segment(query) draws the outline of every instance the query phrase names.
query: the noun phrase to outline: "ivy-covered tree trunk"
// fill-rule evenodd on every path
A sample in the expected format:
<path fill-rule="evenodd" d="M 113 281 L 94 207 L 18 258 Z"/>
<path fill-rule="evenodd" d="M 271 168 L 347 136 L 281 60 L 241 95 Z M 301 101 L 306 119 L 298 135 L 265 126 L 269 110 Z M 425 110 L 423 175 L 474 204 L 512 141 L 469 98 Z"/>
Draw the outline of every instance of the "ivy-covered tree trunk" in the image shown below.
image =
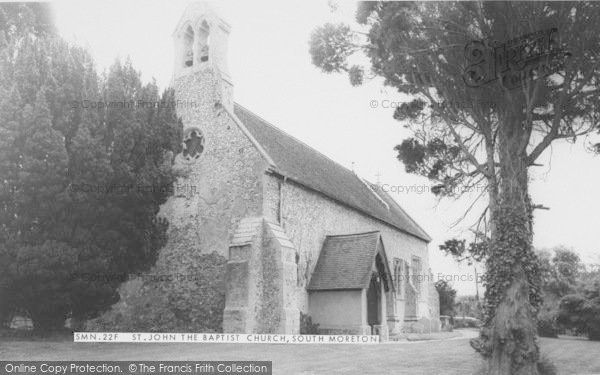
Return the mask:
<path fill-rule="evenodd" d="M 539 298 L 537 292 L 538 275 L 536 258 L 532 248 L 532 206 L 528 193 L 527 159 L 523 142 L 528 138 L 527 129 L 523 128 L 522 121 L 513 118 L 502 126 L 498 133 L 499 140 L 498 159 L 500 163 L 495 202 L 491 207 L 491 245 L 487 265 L 485 323 L 479 348 L 489 360 L 489 374 L 501 375 L 537 374 L 537 361 L 539 357 L 539 349 L 537 345 L 535 320 Z"/>
<path fill-rule="evenodd" d="M 326 73 L 347 72 L 353 85 L 360 84 L 367 75 L 362 66 L 353 65 L 357 53 L 365 53 L 371 59 L 371 72 L 385 79 L 384 84 L 414 98 L 394 109 L 394 117 L 413 133 L 395 148 L 407 172 L 421 175 L 436 183 L 432 192 L 439 197 L 458 197 L 486 179 L 489 192 L 488 208 L 474 225 L 475 240 L 466 246 L 466 240 L 451 239 L 439 247 L 458 260 L 486 261 L 486 287 L 485 326 L 480 337 L 471 344 L 489 360 L 488 374 L 537 374 L 538 349 L 535 334 L 537 309 L 540 303 L 538 266 L 532 248 L 532 205 L 529 199 L 527 169 L 556 141 L 596 133 L 600 125 L 598 120 L 600 69 L 589 61 L 600 60 L 600 49 L 591 47 L 600 45 L 600 33 L 583 31 L 597 30 L 600 23 L 600 2 L 580 2 L 567 6 L 561 2 L 440 2 L 360 1 L 355 18 L 362 29 L 354 31 L 346 24 L 328 24 L 316 29 L 311 36 L 310 48 L 313 64 Z M 508 55 L 486 61 L 498 51 L 491 41 L 515 41 L 520 35 L 525 46 L 533 32 L 548 30 L 548 43 L 541 43 L 524 66 Z M 505 78 L 483 67 L 486 63 L 509 65 L 511 73 L 530 71 L 551 55 L 557 58 L 551 70 L 563 80 L 519 76 L 518 88 L 507 90 Z M 549 25 L 560 25 L 560 39 L 556 29 L 548 29 Z M 478 200 L 478 196 L 464 217 Z"/>

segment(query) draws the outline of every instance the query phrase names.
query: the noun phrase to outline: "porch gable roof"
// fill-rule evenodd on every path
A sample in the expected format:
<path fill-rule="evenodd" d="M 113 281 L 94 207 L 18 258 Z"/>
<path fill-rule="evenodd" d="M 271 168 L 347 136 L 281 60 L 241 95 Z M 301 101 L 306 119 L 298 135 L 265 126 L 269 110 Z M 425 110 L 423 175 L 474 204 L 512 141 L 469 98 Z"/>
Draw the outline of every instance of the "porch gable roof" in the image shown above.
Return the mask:
<path fill-rule="evenodd" d="M 307 290 L 311 291 L 324 290 L 343 290 L 368 288 L 370 281 L 374 262 L 379 251 L 382 253 L 382 259 L 385 269 L 386 276 L 390 276 L 388 263 L 379 231 L 363 233 L 343 235 L 327 236 L 325 240 L 308 286 Z M 393 284 L 388 278 L 388 287 L 393 288 Z"/>

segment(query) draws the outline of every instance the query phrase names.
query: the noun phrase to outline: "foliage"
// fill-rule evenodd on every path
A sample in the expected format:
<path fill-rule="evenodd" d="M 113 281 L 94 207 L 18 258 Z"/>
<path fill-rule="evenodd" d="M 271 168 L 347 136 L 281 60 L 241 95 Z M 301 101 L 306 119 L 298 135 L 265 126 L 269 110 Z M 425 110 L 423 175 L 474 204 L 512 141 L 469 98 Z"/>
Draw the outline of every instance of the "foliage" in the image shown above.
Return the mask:
<path fill-rule="evenodd" d="M 440 315 L 454 316 L 455 312 L 454 306 L 455 304 L 456 290 L 451 287 L 445 280 L 439 280 L 434 284 L 439 296 Z"/>
<path fill-rule="evenodd" d="M 468 317 L 459 316 L 455 316 L 453 319 L 453 324 L 454 328 L 458 329 L 461 328 L 477 328 L 481 327 L 481 321 L 478 319 L 473 317 L 467 316 Z"/>
<path fill-rule="evenodd" d="M 596 61 L 600 61 L 600 33 L 592 32 L 600 22 L 600 4 L 589 2 L 570 3 L 556 2 L 521 3 L 499 2 L 369 2 L 359 4 L 356 18 L 360 29 L 350 36 L 347 25 L 321 27 L 314 32 L 310 46 L 319 45 L 318 52 L 311 48 L 314 63 L 325 72 L 347 71 L 349 53 L 360 44 L 360 50 L 371 59 L 371 73 L 384 78 L 384 84 L 414 97 L 414 101 L 397 109 L 393 116 L 412 131 L 412 137 L 396 147 L 399 159 L 404 162 L 408 172 L 420 174 L 438 184 L 436 192 L 439 197 L 451 196 L 482 184 L 487 187 L 480 196 L 487 198 L 488 207 L 474 226 L 476 234 L 485 240 L 477 251 L 486 262 L 485 331 L 475 345 L 493 364 L 492 373 L 534 374 L 539 351 L 536 343 L 534 318 L 541 301 L 537 258 L 532 249 L 533 210 L 538 206 L 530 201 L 528 189 L 528 169 L 555 140 L 566 139 L 573 141 L 598 129 L 600 100 L 597 90 L 600 74 Z M 475 40 L 506 41 L 549 27 L 558 27 L 561 39 L 552 46 L 569 53 L 568 61 L 557 67 L 556 74 L 530 81 L 513 90 L 505 85 L 503 79 L 496 79 L 478 88 L 468 87 L 464 82 L 478 73 L 464 71 L 469 64 L 464 47 Z M 331 46 L 322 45 L 330 39 L 317 36 L 324 34 L 337 36 Z M 465 105 L 446 105 L 451 102 Z"/>
<path fill-rule="evenodd" d="M 158 249 L 165 243 L 166 223 L 154 219 L 159 205 L 167 199 L 164 189 L 144 190 L 138 186 L 169 187 L 175 177 L 170 168 L 169 151 L 177 151 L 181 124 L 177 119 L 172 104 L 173 94 L 170 90 L 160 95 L 155 83 L 143 85 L 130 63 L 114 63 L 106 77 L 97 76 L 90 53 L 79 47 L 70 45 L 49 32 L 53 28 L 45 24 L 47 18 L 35 19 L 43 7 L 9 4 L 0 6 L 3 16 L 15 23 L 0 36 L 0 174 L 0 254 L 1 263 L 0 286 L 3 315 L 22 314 L 32 317 L 36 329 L 50 329 L 62 326 L 67 315 L 82 320 L 95 316 L 118 300 L 116 288 L 126 275 L 140 271 L 154 263 Z M 100 103 L 134 103 L 140 100 L 161 104 L 153 106 L 96 105 Z"/>
<path fill-rule="evenodd" d="M 457 261 L 467 260 L 469 266 L 475 262 L 480 262 L 484 260 L 489 246 L 489 239 L 480 237 L 478 242 L 471 242 L 467 244 L 466 240 L 453 239 L 447 240 L 441 245 L 440 244 L 439 249 L 454 257 Z"/>
<path fill-rule="evenodd" d="M 456 316 L 467 317 L 473 317 L 481 320 L 482 316 L 482 307 L 481 300 L 475 296 L 458 296 L 455 306 Z"/>
<path fill-rule="evenodd" d="M 558 375 L 558 370 L 550 358 L 546 355 L 541 355 L 540 358 L 537 363 L 537 368 L 539 375 Z"/>
<path fill-rule="evenodd" d="M 189 263 L 185 265 L 186 269 L 176 274 L 169 273 L 162 267 L 156 266 L 147 275 L 162 275 L 174 278 L 182 276 L 186 278 L 174 281 L 167 278 L 152 280 L 136 279 L 122 285 L 119 291 L 124 301 L 114 305 L 111 310 L 88 323 L 87 329 L 94 331 L 104 331 L 108 330 L 140 332 L 172 332 L 185 331 L 208 332 L 222 332 L 223 312 L 225 305 L 225 265 L 227 260 L 215 252 L 201 255 L 196 254 L 189 258 L 190 247 L 186 246 L 176 250 L 164 249 L 172 255 L 185 255 Z"/>
<path fill-rule="evenodd" d="M 53 16 L 50 3 L 15 3 L 5 3 L 0 8 L 0 32 L 21 34 L 29 32 L 36 36 L 40 36 L 56 34 L 56 28 L 53 21 Z"/>
<path fill-rule="evenodd" d="M 352 32 L 349 26 L 341 24 L 337 25 L 329 23 L 314 31 L 311 36 L 310 49 L 313 64 L 319 66 L 323 71 L 328 73 L 346 71 L 350 71 L 346 63 L 346 59 L 357 50 L 348 42 L 352 37 Z"/>
<path fill-rule="evenodd" d="M 600 264 L 587 264 L 579 274 L 579 280 L 580 286 L 584 286 L 597 280 L 600 280 Z"/>
<path fill-rule="evenodd" d="M 352 86 L 358 86 L 362 84 L 364 79 L 364 71 L 362 67 L 357 65 L 353 65 L 348 71 L 350 79 L 350 82 Z"/>
<path fill-rule="evenodd" d="M 550 250 L 542 250 L 537 252 L 540 266 L 541 282 L 541 287 L 543 300 L 543 304 L 538 315 L 537 328 L 538 335 L 545 337 L 557 337 L 560 328 L 557 323 L 560 298 L 575 292 L 580 274 L 584 269 L 579 257 L 575 252 L 562 246 L 558 246 Z"/>
<path fill-rule="evenodd" d="M 319 334 L 319 324 L 313 323 L 312 321 L 312 317 L 309 315 L 302 312 L 300 312 L 300 334 L 305 334 L 310 335 L 315 334 Z"/>
<path fill-rule="evenodd" d="M 398 159 L 404 163 L 406 171 L 410 173 L 417 173 L 435 181 L 443 181 L 451 178 L 452 167 L 457 161 L 460 154 L 460 148 L 454 145 L 447 145 L 441 138 L 433 138 L 422 144 L 421 141 L 414 139 L 405 139 L 401 144 L 394 148 L 398 153 Z M 404 102 L 398 109 L 407 111 L 400 116 L 398 110 L 394 113 L 395 119 L 402 120 L 411 116 L 405 114 L 423 110 L 422 105 L 414 106 L 415 101 L 408 104 Z M 454 194 L 443 190 L 451 187 L 444 184 L 438 184 L 432 191 L 435 195 L 445 193 L 449 195 Z M 405 105 L 411 108 L 404 108 Z"/>
<path fill-rule="evenodd" d="M 558 337 L 558 328 L 556 320 L 556 313 L 549 311 L 542 311 L 538 314 L 537 321 L 537 334 L 542 337 L 547 337 L 554 338 Z"/>
<path fill-rule="evenodd" d="M 570 294 L 562 298 L 560 302 L 557 322 L 561 325 L 568 328 L 574 328 L 580 333 L 587 334 L 590 340 L 600 341 L 600 279 L 586 285 L 580 293 L 574 294 Z"/>
<path fill-rule="evenodd" d="M 580 259 L 579 255 L 572 250 L 559 245 L 550 251 L 542 251 L 538 252 L 538 258 L 540 259 L 542 279 L 542 288 L 545 297 L 559 299 L 566 295 L 574 292 L 580 274 L 583 270 L 583 266 Z"/>

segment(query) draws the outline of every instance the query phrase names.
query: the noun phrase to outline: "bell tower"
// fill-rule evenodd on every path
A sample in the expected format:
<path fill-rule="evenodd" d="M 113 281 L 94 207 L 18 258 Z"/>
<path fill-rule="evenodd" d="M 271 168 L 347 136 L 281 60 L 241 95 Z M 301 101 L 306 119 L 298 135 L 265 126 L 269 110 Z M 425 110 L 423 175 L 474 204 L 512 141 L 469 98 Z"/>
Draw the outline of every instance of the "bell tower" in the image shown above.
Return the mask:
<path fill-rule="evenodd" d="M 174 48 L 175 53 L 174 60 L 173 86 L 177 87 L 177 81 L 184 79 L 190 79 L 190 76 L 205 73 L 215 73 L 218 87 L 214 87 L 221 105 L 231 110 L 233 109 L 233 85 L 227 65 L 228 40 L 231 26 L 214 12 L 206 2 L 194 2 L 186 8 L 173 34 Z"/>
<path fill-rule="evenodd" d="M 264 219 L 266 169 L 271 164 L 259 145 L 233 111 L 232 84 L 227 65 L 227 48 L 230 26 L 204 3 L 198 2 L 187 7 L 173 34 L 175 50 L 173 86 L 177 103 L 176 110 L 183 123 L 182 152 L 175 157 L 174 168 L 182 172 L 177 185 L 185 187 L 180 194 L 177 190 L 162 208 L 169 223 L 169 254 L 165 253 L 164 260 L 180 259 L 176 267 L 193 269 L 193 273 L 203 266 L 202 275 L 214 281 L 211 285 L 193 285 L 199 288 L 214 288 L 211 293 L 198 289 L 187 290 L 185 285 L 177 285 L 174 294 L 184 293 L 181 305 L 222 311 L 221 329 L 225 332 L 247 333 L 256 332 L 298 333 L 299 327 L 299 311 L 295 304 L 294 294 L 297 283 L 297 266 L 292 259 L 295 250 L 281 227 Z M 202 312 L 193 316 L 197 323 L 212 319 Z M 219 296 L 224 297 L 224 304 L 219 302 Z"/>
<path fill-rule="evenodd" d="M 264 216 L 267 189 L 266 170 L 273 163 L 233 111 L 232 85 L 227 66 L 227 44 L 230 26 L 204 3 L 193 3 L 186 8 L 173 33 L 175 50 L 173 75 L 171 86 L 175 95 L 175 109 L 183 125 L 181 152 L 174 157 L 172 168 L 178 174 L 171 195 L 161 206 L 158 216 L 168 222 L 167 241 L 160 250 L 152 274 L 170 276 L 168 282 L 138 280 L 132 287 L 133 292 L 123 298 L 119 308 L 127 318 L 142 310 L 147 311 L 154 328 L 154 321 L 164 332 L 180 326 L 181 332 L 263 332 L 296 333 L 299 329 L 299 311 L 295 304 L 294 294 L 297 283 L 297 267 L 293 260 L 295 249 L 278 224 L 267 222 Z M 147 301 L 159 301 L 151 306 Z"/>

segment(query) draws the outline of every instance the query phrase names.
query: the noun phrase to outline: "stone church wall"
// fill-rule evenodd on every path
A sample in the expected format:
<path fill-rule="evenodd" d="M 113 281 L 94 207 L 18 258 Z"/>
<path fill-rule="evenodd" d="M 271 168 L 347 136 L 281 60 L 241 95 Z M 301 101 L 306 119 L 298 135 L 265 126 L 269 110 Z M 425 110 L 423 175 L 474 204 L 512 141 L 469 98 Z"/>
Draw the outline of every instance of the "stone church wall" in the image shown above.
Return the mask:
<path fill-rule="evenodd" d="M 316 263 L 326 235 L 335 235 L 373 231 L 377 230 L 381 232 L 387 256 L 391 264 L 396 257 L 410 262 L 412 256 L 420 257 L 423 270 L 429 270 L 429 259 L 427 243 L 415 237 L 400 231 L 391 226 L 337 202 L 319 193 L 308 189 L 290 180 L 284 182 L 278 177 L 268 174 L 265 178 L 265 189 L 270 190 L 265 196 L 265 214 L 270 219 L 276 221 L 281 198 L 282 208 L 283 228 L 298 251 L 298 282 L 296 293 L 298 308 L 305 314 L 308 310 L 308 293 L 305 289 Z M 425 280 L 417 305 L 417 313 L 419 317 L 430 317 L 430 306 L 428 280 Z M 403 300 L 397 300 L 396 305 L 396 316 L 400 318 L 400 324 L 403 317 Z M 393 269 L 392 263 L 389 268 Z"/>
<path fill-rule="evenodd" d="M 311 300 L 312 305 L 310 309 L 313 322 L 319 322 L 321 331 L 325 328 L 335 332 L 337 334 L 347 333 L 352 334 L 359 332 L 363 324 L 362 319 L 362 298 L 363 290 L 350 290 L 346 291 L 314 291 Z"/>
<path fill-rule="evenodd" d="M 175 183 L 173 196 L 162 206 L 158 215 L 169 220 L 168 242 L 160 252 L 155 266 L 147 272 L 143 280 L 138 279 L 125 283 L 121 288 L 121 301 L 90 327 L 122 330 L 173 331 L 179 329 L 198 331 L 221 331 L 225 298 L 225 269 L 231 237 L 241 218 L 262 216 L 263 200 L 263 179 L 265 164 L 263 158 L 221 105 L 220 86 L 224 84 L 216 72 L 209 68 L 180 78 L 174 82 L 178 115 L 183 119 L 184 131 L 196 127 L 204 136 L 204 149 L 197 161 L 190 163 L 177 156 L 174 167 L 183 176 Z"/>
<path fill-rule="evenodd" d="M 270 333 L 295 334 L 299 332 L 300 318 L 295 299 L 296 276 L 295 249 L 281 227 L 260 217 L 261 218 L 247 218 L 242 221 L 232 240 L 229 260 L 226 267 L 226 305 L 224 313 L 223 330 L 228 333 Z"/>
<path fill-rule="evenodd" d="M 204 151 L 197 162 L 193 164 L 176 163 L 176 167 L 188 175 L 179 182 L 183 186 L 189 185 L 194 190 L 193 194 L 184 194 L 168 201 L 161 209 L 161 215 L 165 215 L 170 221 L 172 227 L 194 227 L 185 234 L 190 237 L 191 243 L 203 253 L 210 253 L 215 251 L 226 258 L 231 235 L 242 218 L 262 215 L 263 180 L 262 176 L 265 166 L 264 160 L 251 142 L 242 132 L 221 106 L 220 86 L 225 84 L 212 69 L 206 69 L 195 74 L 183 77 L 175 81 L 176 98 L 183 104 L 177 110 L 182 119 L 185 133 L 186 129 L 194 127 L 201 130 L 205 140 Z"/>
<path fill-rule="evenodd" d="M 269 173 L 267 159 L 235 122 L 232 113 L 233 108 L 232 87 L 227 71 L 226 47 L 229 30 L 228 24 L 202 5 L 191 5 L 185 12 L 174 36 L 176 51 L 174 79 L 172 85 L 176 94 L 175 108 L 183 123 L 186 152 L 174 157 L 174 169 L 181 176 L 174 185 L 174 193 L 160 209 L 158 216 L 169 221 L 167 244 L 160 251 L 156 264 L 142 276 L 123 284 L 120 289 L 121 299 L 110 311 L 87 326 L 92 330 L 183 332 L 231 331 L 297 333 L 300 325 L 299 311 L 309 312 L 306 287 L 317 260 L 326 235 L 380 231 L 389 261 L 399 258 L 409 262 L 412 256 L 420 256 L 423 270 L 429 269 L 427 243 L 390 226 L 290 181 L 284 181 Z M 245 233 L 243 219 L 259 221 L 257 235 L 250 244 L 240 240 L 239 246 L 231 245 L 236 233 Z M 194 33 L 188 34 L 188 28 L 208 20 L 211 36 L 200 43 L 194 43 Z M 429 288 L 424 287 L 416 310 L 420 317 L 430 315 Z M 198 59 L 201 47 L 209 47 L 208 60 Z M 191 34 L 192 59 L 187 61 L 187 39 Z M 403 305 L 401 300 L 395 307 L 395 316 L 402 316 Z M 188 150 L 200 150 L 196 155 Z"/>

